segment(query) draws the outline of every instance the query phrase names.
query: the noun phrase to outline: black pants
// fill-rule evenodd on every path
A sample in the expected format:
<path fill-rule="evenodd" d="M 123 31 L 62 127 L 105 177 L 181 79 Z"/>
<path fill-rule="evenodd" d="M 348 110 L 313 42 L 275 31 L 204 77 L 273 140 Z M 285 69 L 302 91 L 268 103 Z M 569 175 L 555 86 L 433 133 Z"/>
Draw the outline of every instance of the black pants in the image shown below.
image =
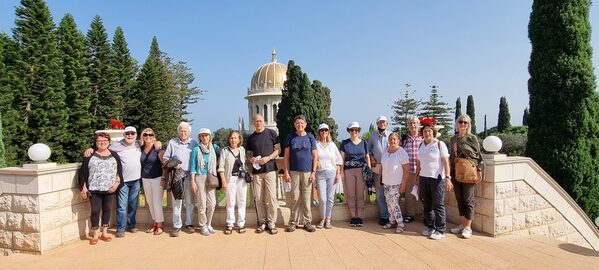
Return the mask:
<path fill-rule="evenodd" d="M 446 190 L 445 185 L 445 180 L 441 178 L 441 174 L 436 178 L 432 178 L 420 176 L 419 179 L 419 196 L 423 204 L 423 212 L 425 225 L 429 228 L 433 228 L 437 231 L 444 232 L 446 229 L 446 213 L 444 203 L 444 199 Z"/>
<path fill-rule="evenodd" d="M 91 210 L 91 229 L 95 230 L 99 228 L 100 211 L 102 211 L 102 227 L 108 227 L 110 222 L 111 210 L 112 203 L 115 197 L 115 193 L 106 194 L 98 193 L 92 193 L 90 198 Z"/>
<path fill-rule="evenodd" d="M 475 184 L 469 184 L 463 183 L 453 180 L 452 181 L 454 187 L 454 191 L 458 206 L 459 214 L 460 216 L 464 216 L 467 220 L 473 220 L 474 214 L 475 192 Z"/>

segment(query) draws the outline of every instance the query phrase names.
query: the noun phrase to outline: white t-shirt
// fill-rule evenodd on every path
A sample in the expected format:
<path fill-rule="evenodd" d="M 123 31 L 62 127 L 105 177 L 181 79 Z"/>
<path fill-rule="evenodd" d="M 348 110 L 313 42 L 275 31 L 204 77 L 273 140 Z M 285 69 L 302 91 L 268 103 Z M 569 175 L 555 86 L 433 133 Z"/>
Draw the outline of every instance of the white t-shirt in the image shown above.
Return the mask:
<path fill-rule="evenodd" d="M 409 164 L 409 156 L 404 148 L 400 147 L 398 150 L 393 153 L 388 153 L 388 150 L 383 151 L 381 163 L 382 169 L 382 180 L 383 184 L 388 185 L 398 185 L 402 183 L 403 169 L 402 164 Z"/>
<path fill-rule="evenodd" d="M 121 161 L 122 166 L 123 182 L 127 182 L 136 180 L 141 178 L 141 148 L 136 142 L 131 145 L 126 145 L 122 142 L 118 142 L 113 144 L 108 148 L 111 150 L 117 152 Z"/>
<path fill-rule="evenodd" d="M 322 145 L 320 141 L 317 144 L 317 148 L 318 158 L 320 166 L 317 171 L 336 171 L 336 165 L 342 165 L 343 163 L 340 153 L 334 142 L 329 142 L 326 147 Z"/>
<path fill-rule="evenodd" d="M 442 179 L 445 178 L 445 174 L 443 164 L 441 157 L 448 158 L 450 155 L 448 151 L 447 147 L 444 142 L 433 139 L 427 146 L 424 142 L 419 146 L 418 153 L 418 158 L 420 162 L 420 176 L 433 178 L 437 178 L 440 174 Z"/>

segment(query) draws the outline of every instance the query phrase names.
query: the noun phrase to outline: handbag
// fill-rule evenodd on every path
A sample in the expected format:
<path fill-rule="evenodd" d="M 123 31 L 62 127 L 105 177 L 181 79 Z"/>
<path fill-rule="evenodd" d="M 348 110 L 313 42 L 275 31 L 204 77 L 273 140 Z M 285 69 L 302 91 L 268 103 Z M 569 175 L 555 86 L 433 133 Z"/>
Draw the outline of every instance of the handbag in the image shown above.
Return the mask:
<path fill-rule="evenodd" d="M 457 153 L 457 142 L 453 148 L 456 157 L 454 160 L 454 165 L 455 175 L 456 181 L 463 183 L 470 184 L 475 184 L 479 183 L 482 179 L 482 174 L 479 170 L 479 166 L 471 163 L 468 159 L 460 157 Z"/>
<path fill-rule="evenodd" d="M 219 186 L 220 182 L 217 176 L 218 175 L 213 175 L 212 173 L 208 173 L 207 176 L 205 185 L 209 188 L 216 188 Z"/>

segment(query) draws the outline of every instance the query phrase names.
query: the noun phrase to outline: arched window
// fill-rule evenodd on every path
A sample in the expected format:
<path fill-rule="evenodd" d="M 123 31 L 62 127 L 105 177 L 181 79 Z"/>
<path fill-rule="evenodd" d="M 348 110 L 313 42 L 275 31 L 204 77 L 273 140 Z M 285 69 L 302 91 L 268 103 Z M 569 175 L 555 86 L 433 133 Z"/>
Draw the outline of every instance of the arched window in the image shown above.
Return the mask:
<path fill-rule="evenodd" d="M 277 104 L 274 104 L 272 105 L 273 109 L 272 108 L 273 116 L 273 120 L 276 120 L 276 117 L 278 110 Z"/>
<path fill-rule="evenodd" d="M 263 109 L 264 115 L 264 119 L 265 123 L 268 123 L 269 119 L 268 114 L 268 106 L 266 105 L 264 105 L 264 111 Z"/>
<path fill-rule="evenodd" d="M 254 115 L 252 106 L 249 106 L 249 111 L 250 117 L 252 120 Z"/>
<path fill-rule="evenodd" d="M 259 108 L 260 107 L 256 105 L 256 114 L 260 114 Z"/>

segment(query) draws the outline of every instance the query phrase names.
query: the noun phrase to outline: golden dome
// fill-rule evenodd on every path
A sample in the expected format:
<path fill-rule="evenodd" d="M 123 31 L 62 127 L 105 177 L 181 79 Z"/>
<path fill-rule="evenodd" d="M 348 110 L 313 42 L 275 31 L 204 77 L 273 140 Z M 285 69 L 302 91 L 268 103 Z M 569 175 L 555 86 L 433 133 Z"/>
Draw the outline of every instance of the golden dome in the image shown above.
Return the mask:
<path fill-rule="evenodd" d="M 253 94 L 263 92 L 280 91 L 283 87 L 284 81 L 286 80 L 286 76 L 287 66 L 281 63 L 277 63 L 276 52 L 277 51 L 273 50 L 272 55 L 272 59 L 270 63 L 267 63 L 259 67 L 252 77 L 250 86 L 248 90 L 248 94 Z"/>

